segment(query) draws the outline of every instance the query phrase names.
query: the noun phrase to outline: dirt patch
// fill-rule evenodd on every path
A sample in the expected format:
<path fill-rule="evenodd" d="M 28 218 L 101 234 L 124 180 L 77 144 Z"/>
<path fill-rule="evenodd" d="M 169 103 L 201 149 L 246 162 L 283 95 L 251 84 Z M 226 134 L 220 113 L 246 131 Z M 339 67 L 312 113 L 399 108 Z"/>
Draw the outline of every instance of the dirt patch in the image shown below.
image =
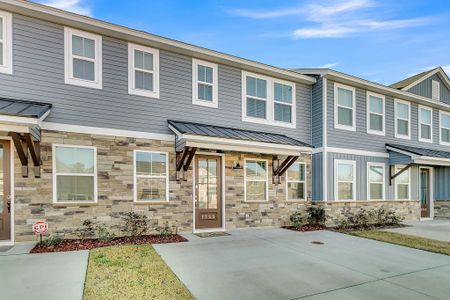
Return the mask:
<path fill-rule="evenodd" d="M 305 232 L 312 231 L 325 230 L 326 228 L 325 226 L 315 225 L 305 225 L 300 227 L 290 226 L 283 226 L 282 228 L 295 231 Z"/>

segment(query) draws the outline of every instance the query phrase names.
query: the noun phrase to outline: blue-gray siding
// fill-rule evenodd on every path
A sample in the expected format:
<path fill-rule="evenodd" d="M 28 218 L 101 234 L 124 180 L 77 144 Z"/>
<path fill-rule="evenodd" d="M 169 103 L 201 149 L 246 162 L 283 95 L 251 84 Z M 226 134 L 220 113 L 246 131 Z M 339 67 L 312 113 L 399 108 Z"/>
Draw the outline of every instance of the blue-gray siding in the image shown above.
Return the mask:
<path fill-rule="evenodd" d="M 432 80 L 434 80 L 440 82 L 440 92 L 441 102 L 445 103 L 450 104 L 450 92 L 439 76 L 439 75 L 436 74 L 420 82 L 416 85 L 407 90 L 409 92 L 422 96 L 430 98 L 432 97 Z"/>
<path fill-rule="evenodd" d="M 434 198 L 436 200 L 450 200 L 450 167 L 435 167 L 434 170 L 434 182 L 435 180 Z"/>
<path fill-rule="evenodd" d="M 322 153 L 312 154 L 312 200 L 314 201 L 318 201 L 323 200 L 323 155 Z"/>
<path fill-rule="evenodd" d="M 317 83 L 313 85 L 312 92 L 312 129 L 311 127 L 312 135 L 312 145 L 315 147 L 322 147 L 323 145 L 323 87 L 323 78 L 318 79 Z"/>
<path fill-rule="evenodd" d="M 392 164 L 408 164 L 412 162 L 412 160 L 410 156 L 392 151 L 390 151 L 389 154 L 389 163 Z"/>
<path fill-rule="evenodd" d="M 219 65 L 219 109 L 208 108 L 192 104 L 192 58 L 166 51 L 160 51 L 160 99 L 128 95 L 128 67 L 127 42 L 103 36 L 103 89 L 99 90 L 64 84 L 64 37 L 63 26 L 15 14 L 13 18 L 13 51 L 14 75 L 0 74 L 1 85 L 0 96 L 52 103 L 54 108 L 46 121 L 59 123 L 160 133 L 170 133 L 167 127 L 167 119 L 176 119 L 186 121 L 195 121 L 203 123 L 286 134 L 294 138 L 310 143 L 311 139 L 311 86 L 297 83 L 297 128 L 284 128 L 273 126 L 242 122 L 241 69 Z"/>

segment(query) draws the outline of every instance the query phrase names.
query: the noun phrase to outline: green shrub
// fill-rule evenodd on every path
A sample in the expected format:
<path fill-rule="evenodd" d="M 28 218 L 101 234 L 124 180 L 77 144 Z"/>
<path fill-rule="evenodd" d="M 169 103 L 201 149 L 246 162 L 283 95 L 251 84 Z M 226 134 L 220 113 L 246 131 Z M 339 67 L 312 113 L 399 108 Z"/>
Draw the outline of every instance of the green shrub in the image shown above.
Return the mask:
<path fill-rule="evenodd" d="M 95 230 L 93 221 L 89 219 L 83 220 L 82 227 L 77 229 L 75 233 L 79 238 L 83 240 L 94 237 L 95 235 Z"/>
<path fill-rule="evenodd" d="M 53 235 L 48 238 L 43 240 L 41 244 L 48 247 L 49 246 L 56 246 L 62 243 L 63 239 L 63 236 L 56 234 L 54 235 Z"/>
<path fill-rule="evenodd" d="M 300 228 L 305 222 L 305 218 L 302 212 L 298 211 L 290 215 L 290 218 L 289 218 L 292 225 L 296 228 Z"/>
<path fill-rule="evenodd" d="M 307 208 L 308 216 L 308 224 L 316 226 L 324 226 L 326 222 L 326 215 L 325 210 L 323 207 L 319 206 L 311 206 Z"/>
<path fill-rule="evenodd" d="M 114 233 L 110 232 L 104 224 L 100 224 L 95 227 L 96 233 L 98 240 L 108 242 L 106 241 L 110 241 L 115 238 L 115 237 Z"/>
<path fill-rule="evenodd" d="M 136 238 L 143 235 L 147 232 L 148 228 L 148 220 L 147 216 L 133 212 L 127 212 L 129 213 L 125 213 L 122 217 L 124 219 L 125 223 L 122 229 L 122 231 L 124 234 L 133 238 Z"/>
<path fill-rule="evenodd" d="M 164 226 L 156 226 L 155 229 L 160 237 L 168 237 L 173 235 L 173 232 L 167 221 Z"/>

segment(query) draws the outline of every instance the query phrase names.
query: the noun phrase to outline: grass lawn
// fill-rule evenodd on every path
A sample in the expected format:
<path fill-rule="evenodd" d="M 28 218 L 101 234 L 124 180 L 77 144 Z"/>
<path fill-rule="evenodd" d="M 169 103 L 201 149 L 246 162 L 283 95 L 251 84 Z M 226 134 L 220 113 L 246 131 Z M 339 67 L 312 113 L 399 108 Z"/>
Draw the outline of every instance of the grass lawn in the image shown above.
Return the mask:
<path fill-rule="evenodd" d="M 349 234 L 360 237 L 367 238 L 390 243 L 409 247 L 422 250 L 443 254 L 450 255 L 450 242 L 440 241 L 429 239 L 408 235 L 391 232 L 380 231 L 376 230 L 371 230 L 367 231 L 360 231 L 350 232 Z"/>
<path fill-rule="evenodd" d="M 150 244 L 143 245 L 134 245 L 114 246 L 94 249 L 90 251 L 89 262 L 85 284 L 84 295 L 84 300 L 99 299 L 125 299 L 129 300 L 136 299 L 195 299 L 188 290 L 165 263 Z"/>

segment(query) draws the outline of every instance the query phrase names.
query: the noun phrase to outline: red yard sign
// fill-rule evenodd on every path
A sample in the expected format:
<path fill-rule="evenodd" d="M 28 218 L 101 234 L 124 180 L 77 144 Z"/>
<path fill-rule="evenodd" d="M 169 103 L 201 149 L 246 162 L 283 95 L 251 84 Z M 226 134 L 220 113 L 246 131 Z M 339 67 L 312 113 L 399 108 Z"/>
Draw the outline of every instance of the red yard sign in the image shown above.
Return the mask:
<path fill-rule="evenodd" d="M 47 231 L 48 226 L 46 222 L 41 222 L 41 221 L 33 224 L 33 232 L 36 234 L 45 234 Z"/>

